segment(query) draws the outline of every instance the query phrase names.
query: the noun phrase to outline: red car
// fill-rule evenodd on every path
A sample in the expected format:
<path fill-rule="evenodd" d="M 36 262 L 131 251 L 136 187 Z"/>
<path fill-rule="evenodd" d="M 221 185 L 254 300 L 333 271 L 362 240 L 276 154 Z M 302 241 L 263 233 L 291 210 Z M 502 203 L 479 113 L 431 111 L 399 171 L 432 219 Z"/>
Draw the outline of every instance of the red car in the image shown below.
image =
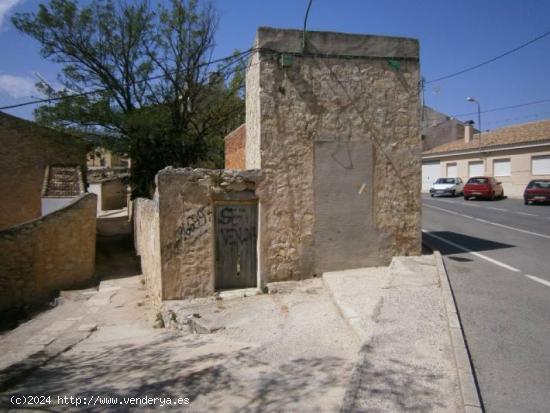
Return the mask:
<path fill-rule="evenodd" d="M 465 201 L 472 197 L 480 198 L 484 198 L 493 200 L 498 197 L 499 198 L 504 198 L 504 191 L 501 182 L 496 181 L 493 177 L 471 177 L 468 181 L 464 187 L 463 192 Z"/>
<path fill-rule="evenodd" d="M 543 202 L 550 201 L 550 180 L 540 179 L 530 181 L 526 188 L 524 192 L 524 204 L 526 205 L 533 202 Z"/>

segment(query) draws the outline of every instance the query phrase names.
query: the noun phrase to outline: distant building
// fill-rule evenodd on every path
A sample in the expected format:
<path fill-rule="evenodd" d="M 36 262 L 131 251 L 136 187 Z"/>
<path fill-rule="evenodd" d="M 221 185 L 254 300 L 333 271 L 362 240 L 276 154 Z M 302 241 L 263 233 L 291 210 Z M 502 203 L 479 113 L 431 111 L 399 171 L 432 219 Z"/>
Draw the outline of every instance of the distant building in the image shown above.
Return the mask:
<path fill-rule="evenodd" d="M 422 157 L 422 191 L 427 191 L 432 183 L 439 177 L 460 177 L 466 180 L 471 176 L 486 175 L 493 176 L 503 183 L 505 195 L 512 197 L 521 197 L 525 187 L 530 180 L 537 178 L 550 178 L 550 119 L 506 127 L 483 133 L 474 133 L 471 126 L 466 128 L 464 138 L 449 142 L 424 151 Z"/>
<path fill-rule="evenodd" d="M 87 153 L 87 159 L 89 192 L 97 194 L 97 211 L 99 215 L 104 211 L 121 209 L 126 207 L 128 202 L 128 189 L 126 181 L 129 175 L 129 170 L 131 162 L 127 155 L 121 155 L 114 153 L 110 150 L 103 147 L 98 146 Z"/>
<path fill-rule="evenodd" d="M 0 201 L 0 230 L 37 218 L 65 205 L 76 196 L 85 193 L 86 145 L 79 138 L 35 124 L 35 123 L 0 112 L 0 186 L 2 190 Z"/>
<path fill-rule="evenodd" d="M 422 150 L 425 151 L 449 142 L 459 140 L 464 138 L 465 128 L 468 124 L 443 113 L 437 111 L 425 105 L 423 108 L 421 123 Z"/>
<path fill-rule="evenodd" d="M 129 168 L 129 158 L 125 155 L 119 155 L 114 153 L 108 149 L 100 147 L 97 147 L 87 153 L 87 166 L 89 169 L 114 168 Z"/>

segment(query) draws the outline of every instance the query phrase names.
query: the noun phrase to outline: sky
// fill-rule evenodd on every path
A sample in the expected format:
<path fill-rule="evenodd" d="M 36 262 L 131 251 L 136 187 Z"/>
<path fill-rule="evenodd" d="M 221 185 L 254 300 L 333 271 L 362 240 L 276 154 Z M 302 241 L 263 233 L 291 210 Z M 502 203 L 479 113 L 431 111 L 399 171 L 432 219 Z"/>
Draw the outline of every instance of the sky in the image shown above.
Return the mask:
<path fill-rule="evenodd" d="M 308 29 L 315 30 L 410 37 L 420 40 L 421 60 L 421 74 L 428 81 L 461 70 L 501 54 L 545 33 L 550 31 L 550 0 L 313 0 L 308 22 Z M 549 102 L 512 109 L 482 113 L 482 130 L 550 118 L 550 35 L 518 51 L 481 68 L 445 81 L 426 83 L 425 101 L 428 106 L 462 120 L 477 120 L 476 105 L 465 99 L 472 95 L 480 103 L 482 111 L 543 100 Z M 36 72 L 54 84 L 60 67 L 40 57 L 38 42 L 19 33 L 11 24 L 10 17 L 14 12 L 35 12 L 42 0 L 0 0 L 0 106 L 23 102 L 32 97 L 40 97 L 34 89 Z M 230 55 L 234 50 L 246 50 L 252 46 L 257 27 L 302 28 L 307 0 L 213 0 L 220 16 L 220 21 L 214 58 Z M 7 111 L 13 115 L 32 119 L 32 106 Z"/>

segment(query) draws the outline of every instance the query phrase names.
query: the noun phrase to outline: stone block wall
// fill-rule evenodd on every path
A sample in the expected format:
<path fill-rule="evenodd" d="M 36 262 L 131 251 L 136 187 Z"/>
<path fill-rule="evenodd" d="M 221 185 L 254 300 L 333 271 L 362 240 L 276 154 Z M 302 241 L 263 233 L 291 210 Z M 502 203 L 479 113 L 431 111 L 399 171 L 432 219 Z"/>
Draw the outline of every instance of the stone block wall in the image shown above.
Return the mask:
<path fill-rule="evenodd" d="M 80 288 L 94 282 L 96 227 L 96 197 L 92 194 L 86 194 L 77 198 L 68 206 L 35 220 L 0 231 L 0 312 L 19 307 L 40 305 L 54 297 L 58 290 Z"/>
<path fill-rule="evenodd" d="M 41 216 L 41 194 L 45 171 L 48 165 L 80 165 L 82 172 L 86 171 L 86 146 L 77 138 L 63 133 L 39 126 L 31 122 L 8 115 L 0 112 L 0 186 L 2 193 L 0 200 L 0 230 Z"/>
<path fill-rule="evenodd" d="M 229 134 L 224 138 L 225 150 L 225 169 L 243 170 L 246 169 L 246 154 L 245 150 L 246 140 L 246 125 L 243 124 Z"/>
<path fill-rule="evenodd" d="M 255 45 L 258 50 L 251 59 L 246 80 L 247 168 L 261 168 L 264 178 L 257 190 L 260 201 L 260 257 L 262 278 L 267 281 L 300 279 L 334 269 L 390 264 L 392 256 L 419 254 L 421 247 L 420 220 L 421 157 L 418 42 L 414 39 L 318 32 L 307 32 L 307 49 L 302 52 L 302 31 L 259 28 Z"/>
<path fill-rule="evenodd" d="M 139 198 L 133 202 L 133 208 L 135 247 L 137 255 L 140 256 L 142 273 L 144 277 L 147 289 L 152 302 L 158 308 L 162 299 L 161 258 L 160 250 L 159 227 L 159 220 L 158 203 L 154 200 Z"/>

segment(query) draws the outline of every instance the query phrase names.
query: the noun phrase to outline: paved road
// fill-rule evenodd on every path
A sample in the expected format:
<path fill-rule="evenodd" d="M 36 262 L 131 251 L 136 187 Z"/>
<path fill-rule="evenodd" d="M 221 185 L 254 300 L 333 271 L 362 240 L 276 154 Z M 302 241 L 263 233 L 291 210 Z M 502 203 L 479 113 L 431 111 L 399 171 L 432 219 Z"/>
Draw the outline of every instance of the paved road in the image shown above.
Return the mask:
<path fill-rule="evenodd" d="M 457 304 L 486 412 L 494 413 L 517 412 L 550 412 L 550 205 L 525 206 L 521 200 L 508 199 L 497 201 L 465 201 L 461 198 L 436 198 L 424 197 L 423 220 L 424 236 L 437 245 L 443 254 Z"/>

